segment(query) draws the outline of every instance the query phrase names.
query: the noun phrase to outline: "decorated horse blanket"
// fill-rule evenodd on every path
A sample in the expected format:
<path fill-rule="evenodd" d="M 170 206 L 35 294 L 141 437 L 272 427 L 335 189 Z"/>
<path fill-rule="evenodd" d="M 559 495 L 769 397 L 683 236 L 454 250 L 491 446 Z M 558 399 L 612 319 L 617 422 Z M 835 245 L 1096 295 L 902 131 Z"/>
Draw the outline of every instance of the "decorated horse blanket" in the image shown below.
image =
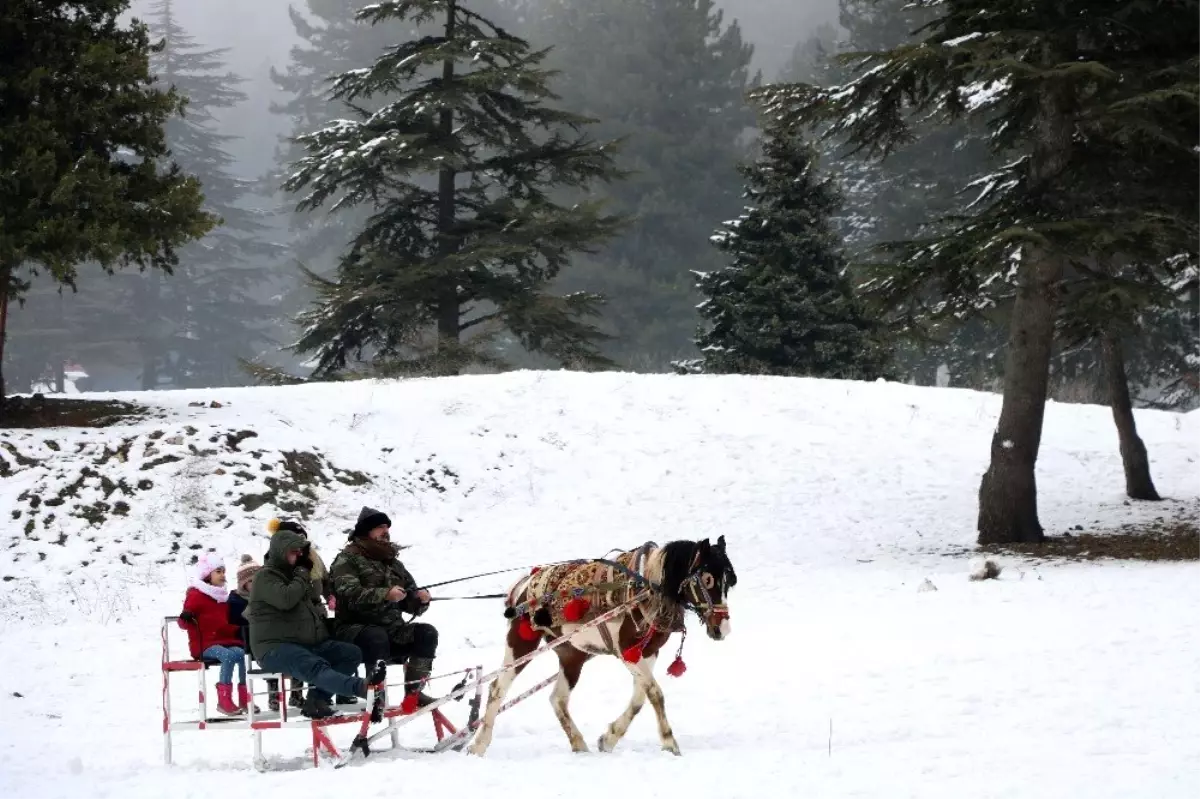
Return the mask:
<path fill-rule="evenodd" d="M 520 615 L 528 615 L 534 627 L 546 630 L 560 628 L 565 624 L 585 624 L 606 612 L 633 600 L 646 586 L 612 563 L 651 581 L 661 580 L 661 570 L 655 570 L 654 552 L 657 548 L 651 543 L 609 558 L 568 563 L 534 569 L 532 573 L 515 584 L 509 593 L 506 604 Z M 661 596 L 656 593 L 639 605 L 643 619 L 649 607 L 656 629 L 680 631 L 684 628 L 684 609 L 675 603 L 661 601 Z"/>

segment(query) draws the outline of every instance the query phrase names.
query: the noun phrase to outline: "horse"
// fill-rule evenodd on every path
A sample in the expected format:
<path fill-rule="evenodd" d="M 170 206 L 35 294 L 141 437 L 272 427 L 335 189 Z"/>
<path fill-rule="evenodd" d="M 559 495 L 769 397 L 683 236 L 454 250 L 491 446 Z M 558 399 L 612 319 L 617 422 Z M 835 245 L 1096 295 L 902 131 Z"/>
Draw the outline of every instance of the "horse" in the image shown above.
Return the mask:
<path fill-rule="evenodd" d="M 690 609 L 700 617 L 710 640 L 724 641 L 731 632 L 727 597 L 737 580 L 722 534 L 714 546 L 710 541 L 674 540 L 660 547 L 652 541 L 614 558 L 576 561 L 535 568 L 508 588 L 504 616 L 509 619 L 504 652 L 505 668 L 535 650 L 543 643 L 567 634 L 571 637 L 555 649 L 560 667 L 551 697 L 552 706 L 574 752 L 588 752 L 588 746 L 568 711 L 569 696 L 578 684 L 584 664 L 596 656 L 608 655 L 620 658 L 633 677 L 633 695 L 626 710 L 610 724 L 596 744 L 601 752 L 612 752 L 648 698 L 656 714 L 662 748 L 678 756 L 681 752 L 665 713 L 664 694 L 653 673 L 659 651 L 676 631 L 685 634 L 685 612 Z M 527 663 L 505 669 L 490 686 L 485 713 L 468 753 L 483 756 L 491 742 L 496 716 L 511 685 Z M 628 607 L 605 622 L 581 629 L 586 622 L 627 603 Z M 674 677 L 684 672 L 681 640 L 676 659 L 667 670 Z"/>

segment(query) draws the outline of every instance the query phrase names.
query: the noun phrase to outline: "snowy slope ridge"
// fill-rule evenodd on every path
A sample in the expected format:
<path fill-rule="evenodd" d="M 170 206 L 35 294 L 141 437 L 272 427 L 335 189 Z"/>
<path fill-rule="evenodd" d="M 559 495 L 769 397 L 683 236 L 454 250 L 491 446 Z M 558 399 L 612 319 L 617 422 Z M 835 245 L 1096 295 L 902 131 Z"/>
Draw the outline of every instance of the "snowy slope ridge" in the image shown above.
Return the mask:
<path fill-rule="evenodd" d="M 263 523 L 280 512 L 308 519 L 319 544 L 336 547 L 363 503 L 387 510 L 404 541 L 472 565 L 480 536 L 504 539 L 517 558 L 568 556 L 651 539 L 728 534 L 747 565 L 871 559 L 877 549 L 899 551 L 972 544 L 977 481 L 985 465 L 999 398 L 975 392 L 835 381 L 520 372 L 502 376 L 402 382 L 116 395 L 164 407 L 166 418 L 99 430 L 1 431 L 0 457 L 7 457 L 2 497 L 11 517 L 0 578 L 98 578 L 193 562 L 198 550 L 261 555 Z M 1161 511 L 1123 507 L 1120 463 L 1108 410 L 1098 406 L 1050 405 L 1040 470 L 1044 520 L 1051 530 L 1093 524 L 1106 509 L 1132 517 Z M 1195 488 L 1196 416 L 1143 411 L 1138 416 L 1162 490 L 1171 497 Z"/>
<path fill-rule="evenodd" d="M 1200 780 L 1181 766 L 1200 744 L 1194 564 L 1005 564 L 1000 579 L 971 583 L 962 549 L 973 544 L 976 494 L 1001 400 L 992 394 L 891 384 L 775 378 L 521 372 L 452 379 L 111 395 L 162 409 L 158 418 L 102 429 L 0 432 L 5 559 L 0 562 L 0 656 L 11 678 L 0 701 L 0 795 L 210 797 L 213 790 L 251 790 L 266 798 L 307 790 L 368 795 L 397 778 L 413 796 L 458 791 L 515 794 L 537 773 L 546 796 L 607 797 L 615 783 L 650 794 L 939 796 L 1191 796 Z M 160 766 L 157 621 L 180 606 L 188 562 L 210 548 L 234 563 L 243 551 L 262 558 L 267 518 L 282 512 L 302 516 L 328 563 L 364 503 L 388 512 L 406 563 L 422 583 L 678 538 L 726 537 L 740 582 L 731 599 L 734 635 L 725 643 L 689 636 L 683 679 L 661 678 L 683 759 L 659 753 L 651 710 L 645 709 L 613 756 L 572 757 L 551 710 L 540 696 L 502 716 L 488 758 L 372 759 L 352 769 L 297 772 L 305 742 L 288 732 L 267 739 L 277 773 L 248 772 L 249 742 L 236 734 L 184 734 L 176 741 L 177 767 Z M 1040 515 L 1049 531 L 1104 529 L 1165 514 L 1164 505 L 1126 504 L 1116 439 L 1107 407 L 1050 404 L 1038 471 Z M 1200 489 L 1200 415 L 1138 411 L 1138 422 L 1161 494 L 1194 506 Z M 439 668 L 498 664 L 504 624 L 494 601 L 437 602 L 429 617 L 441 630 Z M 590 664 L 570 707 L 589 742 L 625 707 L 630 683 L 618 663 Z M 451 595 L 500 590 L 516 575 L 508 574 L 441 589 Z M 553 667 L 538 660 L 513 688 L 519 692 Z M 424 728 L 405 732 L 411 744 L 424 740 Z"/>

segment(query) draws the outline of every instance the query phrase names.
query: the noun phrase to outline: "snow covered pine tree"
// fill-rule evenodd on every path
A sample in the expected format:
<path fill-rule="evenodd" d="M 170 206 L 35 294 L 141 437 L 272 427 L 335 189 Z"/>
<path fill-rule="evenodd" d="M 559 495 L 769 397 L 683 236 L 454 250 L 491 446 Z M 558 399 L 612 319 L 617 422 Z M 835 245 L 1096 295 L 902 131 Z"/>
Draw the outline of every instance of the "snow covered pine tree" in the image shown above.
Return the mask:
<path fill-rule="evenodd" d="M 709 325 L 702 325 L 696 341 L 703 354 L 702 371 L 718 373 L 756 373 L 862 379 L 879 377 L 887 361 L 886 353 L 874 335 L 876 328 L 855 296 L 847 274 L 847 262 L 831 221 L 839 206 L 839 195 L 831 179 L 817 175 L 815 149 L 802 139 L 798 131 L 771 120 L 764 127 L 762 154 L 755 162 L 739 167 L 745 179 L 744 197 L 752 203 L 738 219 L 724 224 L 711 238 L 717 248 L 732 257 L 732 264 L 712 272 L 695 272 L 704 299 L 699 312 Z"/>
<path fill-rule="evenodd" d="M 468 364 L 496 362 L 495 338 L 506 334 L 526 348 L 578 368 L 609 364 L 594 347 L 605 336 L 582 318 L 597 313 L 600 297 L 588 293 L 554 297 L 545 291 L 575 250 L 585 250 L 615 233 L 625 221 L 589 201 L 561 205 L 550 198 L 554 189 L 586 186 L 620 175 L 612 161 L 612 144 L 597 145 L 580 131 L 590 119 L 544 105 L 550 73 L 540 67 L 544 55 L 455 0 L 411 0 L 379 3 L 361 9 L 358 19 L 369 23 L 441 21 L 440 34 L 402 42 L 385 50 L 369 67 L 348 71 L 335 79 L 331 96 L 350 105 L 357 119 L 344 119 L 298 139 L 308 149 L 284 189 L 304 193 L 299 210 L 315 209 L 332 199 L 337 210 L 365 204 L 374 211 L 343 254 L 334 281 L 310 275 L 321 297 L 315 309 L 300 318 L 306 328 L 295 350 L 316 353 L 316 378 L 336 373 L 366 353 L 373 367 L 393 373 L 455 375 Z M 386 92 L 397 96 L 373 113 L 361 108 L 361 103 Z"/>

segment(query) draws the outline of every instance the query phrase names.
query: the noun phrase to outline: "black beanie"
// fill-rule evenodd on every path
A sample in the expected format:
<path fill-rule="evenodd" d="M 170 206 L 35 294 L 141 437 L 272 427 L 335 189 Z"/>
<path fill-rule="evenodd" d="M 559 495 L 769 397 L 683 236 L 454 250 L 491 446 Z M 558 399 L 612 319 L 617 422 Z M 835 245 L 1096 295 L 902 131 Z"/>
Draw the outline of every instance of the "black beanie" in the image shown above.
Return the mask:
<path fill-rule="evenodd" d="M 388 516 L 380 511 L 364 506 L 361 511 L 350 537 L 352 539 L 364 536 L 376 527 L 383 525 L 391 526 L 391 521 Z"/>
<path fill-rule="evenodd" d="M 306 538 L 308 537 L 306 530 L 300 523 L 292 520 L 285 520 L 280 522 L 275 531 L 289 531 L 300 535 Z"/>

